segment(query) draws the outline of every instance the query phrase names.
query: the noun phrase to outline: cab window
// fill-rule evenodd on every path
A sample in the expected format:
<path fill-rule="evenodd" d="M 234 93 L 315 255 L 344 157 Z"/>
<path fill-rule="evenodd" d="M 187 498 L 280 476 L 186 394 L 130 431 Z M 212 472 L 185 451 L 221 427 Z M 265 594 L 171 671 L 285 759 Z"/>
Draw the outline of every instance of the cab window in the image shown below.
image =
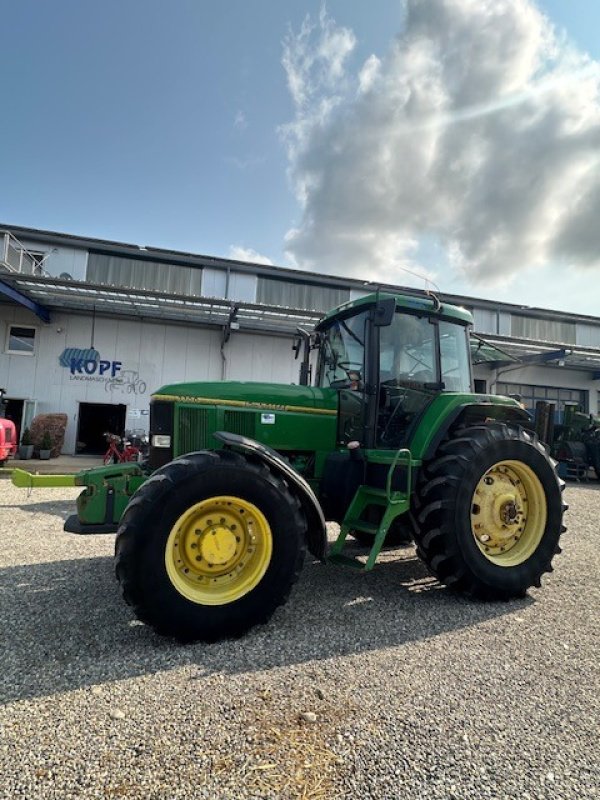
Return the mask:
<path fill-rule="evenodd" d="M 404 314 L 396 314 L 393 323 L 389 326 L 381 329 L 380 340 L 380 381 L 420 385 L 436 383 L 435 348 L 435 328 L 426 317 L 420 317 Z"/>
<path fill-rule="evenodd" d="M 441 321 L 439 325 L 440 343 L 441 379 L 444 391 L 467 393 L 471 391 L 471 379 L 469 362 L 468 341 L 466 333 L 466 328 L 462 325 Z"/>
<path fill-rule="evenodd" d="M 365 369 L 365 351 L 367 312 L 362 312 L 354 316 L 343 319 L 334 320 L 331 325 L 323 330 L 320 351 L 321 355 L 318 384 L 323 387 L 359 389 L 363 388 Z"/>

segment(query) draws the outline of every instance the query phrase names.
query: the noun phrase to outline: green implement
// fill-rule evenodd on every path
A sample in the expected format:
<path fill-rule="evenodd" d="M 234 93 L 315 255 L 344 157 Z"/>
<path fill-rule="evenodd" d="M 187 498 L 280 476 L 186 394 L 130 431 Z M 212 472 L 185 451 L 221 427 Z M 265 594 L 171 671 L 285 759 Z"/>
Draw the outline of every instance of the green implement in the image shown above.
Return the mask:
<path fill-rule="evenodd" d="M 73 487 L 77 485 L 75 474 L 52 475 L 42 474 L 34 474 L 16 467 L 11 473 L 11 479 L 13 484 L 19 488 L 45 488 L 68 487 Z"/>

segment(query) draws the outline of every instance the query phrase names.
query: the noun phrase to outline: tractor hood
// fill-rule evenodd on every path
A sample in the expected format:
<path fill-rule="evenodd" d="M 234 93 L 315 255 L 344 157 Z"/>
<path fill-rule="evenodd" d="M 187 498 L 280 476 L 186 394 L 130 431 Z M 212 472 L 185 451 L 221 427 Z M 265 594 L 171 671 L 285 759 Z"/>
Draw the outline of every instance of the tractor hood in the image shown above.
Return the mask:
<path fill-rule="evenodd" d="M 231 406 L 239 408 L 251 408 L 278 411 L 298 411 L 309 413 L 333 415 L 337 414 L 337 404 L 338 392 L 334 389 L 295 385 L 255 382 L 226 381 L 224 382 L 205 382 L 181 383 L 163 386 L 151 396 L 154 401 L 167 401 L 213 406 Z"/>
<path fill-rule="evenodd" d="M 217 431 L 231 432 L 256 440 L 278 451 L 314 453 L 334 449 L 336 440 L 338 392 L 334 389 L 294 385 L 231 381 L 175 384 L 164 386 L 153 395 L 150 411 L 150 430 L 152 443 L 164 436 L 164 450 L 151 446 L 150 461 L 153 469 L 179 455 L 204 449 L 215 449 L 216 443 L 213 434 Z"/>

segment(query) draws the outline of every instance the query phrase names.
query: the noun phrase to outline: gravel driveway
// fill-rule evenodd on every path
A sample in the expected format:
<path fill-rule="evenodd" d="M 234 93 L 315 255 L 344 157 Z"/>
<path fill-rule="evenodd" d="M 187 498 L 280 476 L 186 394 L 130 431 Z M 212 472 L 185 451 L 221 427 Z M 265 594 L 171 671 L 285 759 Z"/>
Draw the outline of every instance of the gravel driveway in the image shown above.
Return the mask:
<path fill-rule="evenodd" d="M 0 623 L 2 656 L 0 678 L 0 798 L 139 798 L 161 800 L 171 798 L 315 798 L 510 798 L 514 800 L 600 797 L 600 529 L 600 491 L 593 485 L 567 488 L 569 530 L 554 573 L 525 600 L 499 604 L 480 604 L 457 598 L 430 578 L 410 547 L 385 554 L 385 563 L 366 576 L 308 561 L 290 601 L 267 625 L 239 640 L 213 645 L 180 646 L 160 638 L 135 621 L 119 596 L 112 569 L 113 536 L 76 537 L 62 532 L 62 520 L 71 512 L 76 490 L 35 490 L 29 495 L 0 480 Z"/>

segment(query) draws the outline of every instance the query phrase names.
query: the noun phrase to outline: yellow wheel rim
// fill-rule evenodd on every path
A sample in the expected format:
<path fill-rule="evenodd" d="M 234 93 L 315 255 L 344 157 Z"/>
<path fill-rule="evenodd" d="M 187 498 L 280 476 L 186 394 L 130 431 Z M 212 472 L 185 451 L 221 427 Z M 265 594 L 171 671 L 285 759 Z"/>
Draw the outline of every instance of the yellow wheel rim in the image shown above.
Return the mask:
<path fill-rule="evenodd" d="M 474 538 L 479 549 L 490 562 L 503 567 L 512 567 L 524 562 L 535 552 L 543 536 L 547 519 L 547 504 L 544 489 L 538 477 L 532 469 L 521 461 L 510 460 L 496 463 L 482 476 L 473 495 L 471 513 L 471 527 Z"/>
<path fill-rule="evenodd" d="M 256 587 L 264 576 L 272 556 L 272 533 L 266 518 L 257 507 L 245 500 L 232 496 L 215 496 L 202 501 L 188 508 L 175 523 L 167 540 L 165 552 L 165 566 L 171 583 L 178 592 L 192 602 L 207 605 L 222 605 L 236 601 Z"/>

